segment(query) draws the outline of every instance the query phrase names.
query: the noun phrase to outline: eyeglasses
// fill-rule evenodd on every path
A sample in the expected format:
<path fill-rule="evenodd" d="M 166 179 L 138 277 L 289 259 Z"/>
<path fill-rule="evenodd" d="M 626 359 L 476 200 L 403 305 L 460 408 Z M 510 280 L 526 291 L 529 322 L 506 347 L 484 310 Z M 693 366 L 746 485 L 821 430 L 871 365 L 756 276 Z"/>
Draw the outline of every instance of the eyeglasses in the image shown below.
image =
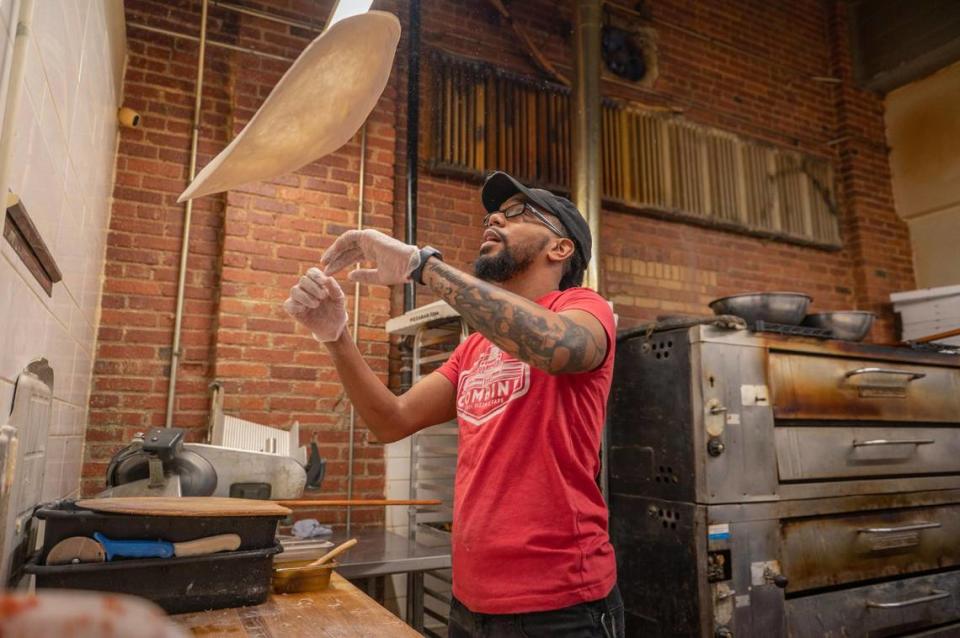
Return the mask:
<path fill-rule="evenodd" d="M 491 217 L 495 214 L 501 214 L 507 219 L 519 216 L 528 211 L 539 221 L 560 237 L 566 237 L 565 233 L 560 230 L 552 223 L 539 211 L 527 202 L 523 202 L 514 204 L 505 209 L 491 212 L 485 215 L 482 223 L 484 227 L 489 227 Z"/>

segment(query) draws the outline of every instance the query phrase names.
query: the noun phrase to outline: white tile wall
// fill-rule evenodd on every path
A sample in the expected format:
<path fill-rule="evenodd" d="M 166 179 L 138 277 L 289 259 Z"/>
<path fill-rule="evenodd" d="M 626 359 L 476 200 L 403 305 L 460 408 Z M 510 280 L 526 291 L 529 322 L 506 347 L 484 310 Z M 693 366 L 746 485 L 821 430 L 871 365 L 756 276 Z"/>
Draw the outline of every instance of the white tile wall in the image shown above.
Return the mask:
<path fill-rule="evenodd" d="M 6 243 L 0 240 L 0 415 L 9 414 L 16 375 L 34 358 L 45 356 L 55 371 L 54 405 L 48 440 L 43 499 L 51 499 L 75 494 L 79 485 L 104 258 L 104 252 L 117 140 L 116 112 L 122 92 L 121 84 L 126 51 L 122 0 L 34 0 L 21 90 L 15 119 L 10 190 L 18 194 L 63 273 L 63 281 L 54 285 L 52 298 L 47 296 Z M 0 23 L 6 24 L 6 10 L 0 12 Z M 0 47 L 7 39 L 0 35 Z"/>

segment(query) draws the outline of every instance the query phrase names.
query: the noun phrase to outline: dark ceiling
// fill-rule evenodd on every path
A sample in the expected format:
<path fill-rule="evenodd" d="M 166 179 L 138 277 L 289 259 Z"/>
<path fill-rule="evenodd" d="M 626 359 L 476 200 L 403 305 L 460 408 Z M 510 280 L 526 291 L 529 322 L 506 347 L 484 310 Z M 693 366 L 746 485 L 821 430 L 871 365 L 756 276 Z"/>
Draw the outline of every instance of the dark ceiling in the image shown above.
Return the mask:
<path fill-rule="evenodd" d="M 923 77 L 960 60 L 960 0 L 860 0 L 851 3 L 853 18 L 851 26 L 852 44 L 858 82 L 865 88 L 885 93 Z"/>

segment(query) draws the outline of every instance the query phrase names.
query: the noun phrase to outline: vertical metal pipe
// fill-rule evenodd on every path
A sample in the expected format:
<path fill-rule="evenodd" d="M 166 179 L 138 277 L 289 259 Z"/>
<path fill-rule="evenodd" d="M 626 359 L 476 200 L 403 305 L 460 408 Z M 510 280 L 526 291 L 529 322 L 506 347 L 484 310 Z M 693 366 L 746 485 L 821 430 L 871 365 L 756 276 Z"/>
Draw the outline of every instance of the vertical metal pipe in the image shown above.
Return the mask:
<path fill-rule="evenodd" d="M 420 64 L 420 0 L 410 0 L 409 5 L 408 78 L 407 125 L 407 173 L 406 196 L 405 241 L 409 244 L 417 245 L 417 220 L 418 162 L 419 102 Z M 411 282 L 404 286 L 404 312 L 411 311 L 416 305 L 416 297 L 415 284 Z"/>
<path fill-rule="evenodd" d="M 600 146 L 602 129 L 600 87 L 601 23 L 602 15 L 601 0 L 576 0 L 575 15 L 575 73 L 572 99 L 573 103 L 571 128 L 573 139 L 573 162 L 572 193 L 574 203 L 587 219 L 592 237 L 592 257 L 585 274 L 585 285 L 600 291 L 599 270 L 598 266 L 601 256 L 599 247 L 601 198 L 600 161 Z M 608 495 L 607 468 L 608 447 L 605 427 L 601 442 L 601 490 L 604 495 Z"/>
<path fill-rule="evenodd" d="M 358 195 L 357 230 L 363 230 L 364 218 L 365 164 L 367 131 L 365 122 L 361 129 L 360 160 L 359 174 Z M 353 469 L 354 451 L 354 439 L 356 423 L 356 414 L 355 407 L 351 401 L 350 410 L 348 452 L 348 472 L 347 499 L 353 499 L 353 485 L 354 473 Z M 355 344 L 358 344 L 360 300 L 360 282 L 355 282 L 354 288 L 352 337 Z M 346 535 L 350 537 L 352 507 L 348 505 L 346 513 Z"/>
<path fill-rule="evenodd" d="M 602 17 L 601 0 L 576 0 L 575 15 L 575 72 L 573 98 L 574 104 L 572 121 L 573 143 L 573 168 L 572 191 L 574 203 L 587 219 L 592 235 L 592 258 L 586 272 L 586 285 L 598 290 L 600 285 L 598 264 L 600 260 L 599 241 L 599 224 L 601 200 L 600 185 L 600 170 L 601 108 L 600 89 L 601 21 Z"/>
<path fill-rule="evenodd" d="M 189 245 L 193 203 L 192 199 L 186 202 L 183 225 L 173 341 L 170 362 L 170 375 L 165 425 L 168 428 L 172 426 L 175 407 L 177 373 L 181 355 L 181 334 L 186 277 L 188 266 Z M 197 153 L 200 127 L 208 12 L 208 0 L 203 0 L 201 9 L 200 38 L 198 57 L 190 156 L 188 182 L 192 182 L 196 173 Z"/>
<path fill-rule="evenodd" d="M 0 96 L 3 100 L 3 109 L 0 115 L 2 122 L 2 135 L 0 135 L 0 201 L 3 205 L 0 210 L 6 211 L 7 205 L 7 195 L 13 159 L 14 124 L 24 84 L 23 80 L 30 30 L 33 6 L 33 0 L 23 0 L 23 2 L 14 2 L 11 8 L 8 40 L 4 56 L 4 66 L 0 80 Z"/>

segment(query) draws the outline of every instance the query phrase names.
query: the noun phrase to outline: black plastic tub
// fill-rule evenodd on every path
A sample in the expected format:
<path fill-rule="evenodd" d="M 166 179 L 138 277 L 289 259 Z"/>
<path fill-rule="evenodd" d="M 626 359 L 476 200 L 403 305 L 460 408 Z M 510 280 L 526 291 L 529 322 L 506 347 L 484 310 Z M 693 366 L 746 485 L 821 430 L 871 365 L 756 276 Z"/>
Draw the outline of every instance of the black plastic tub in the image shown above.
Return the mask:
<path fill-rule="evenodd" d="M 272 567 L 273 556 L 283 550 L 278 543 L 265 549 L 218 553 L 205 556 L 162 559 L 117 560 L 109 562 L 48 566 L 41 564 L 39 553 L 24 566 L 24 571 L 35 575 L 37 588 L 60 588 L 116 592 L 140 596 L 153 601 L 171 614 L 260 604 L 266 601 L 271 589 Z"/>
<path fill-rule="evenodd" d="M 156 516 L 104 513 L 78 508 L 73 501 L 60 501 L 38 509 L 35 513 L 36 517 L 45 521 L 44 541 L 41 551 L 41 565 L 52 547 L 62 540 L 72 536 L 92 537 L 94 532 L 99 532 L 113 540 L 155 540 L 160 539 L 172 542 L 183 542 L 220 534 L 235 533 L 241 537 L 240 551 L 271 548 L 275 545 L 277 525 L 284 516 L 239 516 L 211 517 Z"/>

